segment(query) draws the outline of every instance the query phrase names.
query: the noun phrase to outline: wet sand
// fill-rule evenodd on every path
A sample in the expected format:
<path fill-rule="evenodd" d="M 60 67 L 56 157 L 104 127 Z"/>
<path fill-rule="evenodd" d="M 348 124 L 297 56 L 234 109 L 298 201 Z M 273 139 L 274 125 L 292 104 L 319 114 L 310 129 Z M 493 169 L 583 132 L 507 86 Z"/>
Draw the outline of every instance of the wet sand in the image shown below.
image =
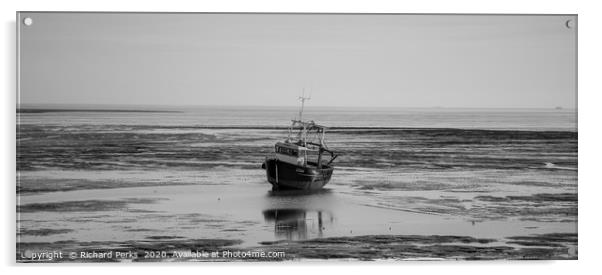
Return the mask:
<path fill-rule="evenodd" d="M 71 251 L 124 251 L 165 250 L 172 254 L 176 251 L 214 250 L 249 251 L 285 251 L 286 258 L 271 259 L 250 257 L 244 260 L 346 259 L 364 260 L 399 259 L 577 259 L 577 134 L 573 132 L 551 131 L 501 131 L 437 129 L 336 129 L 331 132 L 331 148 L 339 148 L 341 152 L 333 178 L 323 191 L 312 193 L 272 192 L 260 167 L 263 156 L 273 147 L 274 137 L 286 136 L 285 131 L 277 129 L 245 129 L 132 126 L 94 126 L 20 125 L 18 140 L 18 214 L 17 259 L 26 262 L 28 253 L 52 249 Z M 155 260 L 174 261 L 219 260 L 168 257 L 160 259 L 137 258 L 136 261 Z"/>
<path fill-rule="evenodd" d="M 576 258 L 576 197 L 565 193 L 525 196 L 485 197 L 480 193 L 424 191 L 407 190 L 394 194 L 389 191 L 363 190 L 333 181 L 327 189 L 317 193 L 271 192 L 267 183 L 262 182 L 262 170 L 233 170 L 224 168 L 215 175 L 233 183 L 206 185 L 196 184 L 111 188 L 24 194 L 20 196 L 18 251 L 59 247 L 64 250 L 100 250 L 118 247 L 124 249 L 141 245 L 149 249 L 159 249 L 165 246 L 181 249 L 177 244 L 187 247 L 202 239 L 210 243 L 216 240 L 227 240 L 226 244 L 212 249 L 244 249 L 286 251 L 289 259 L 310 258 L 393 259 L 523 259 Z M 383 236 L 396 239 L 396 243 L 379 241 Z M 558 233 L 558 238 L 550 241 L 547 237 Z M 373 251 L 372 255 L 360 252 L 367 249 Z M 206 249 L 204 241 L 197 247 Z M 415 236 L 410 242 L 406 236 Z"/>

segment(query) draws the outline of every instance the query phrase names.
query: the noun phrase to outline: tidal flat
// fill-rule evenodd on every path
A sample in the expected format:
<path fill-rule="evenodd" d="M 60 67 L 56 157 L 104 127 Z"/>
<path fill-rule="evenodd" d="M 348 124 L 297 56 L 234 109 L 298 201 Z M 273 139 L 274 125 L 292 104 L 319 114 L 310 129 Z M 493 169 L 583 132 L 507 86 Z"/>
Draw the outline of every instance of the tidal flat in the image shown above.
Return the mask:
<path fill-rule="evenodd" d="M 228 260 L 272 261 L 337 259 L 342 260 L 410 260 L 577 259 L 577 133 L 569 131 L 337 128 L 330 130 L 329 145 L 340 153 L 332 180 L 322 192 L 272 192 L 260 167 L 265 155 L 273 149 L 273 143 L 287 134 L 285 129 L 253 127 L 188 127 L 143 125 L 39 124 L 18 125 L 17 151 L 17 261 L 28 262 L 31 252 L 52 250 L 71 251 L 133 251 L 141 256 L 134 259 L 97 259 L 93 261 L 182 261 Z M 207 259 L 173 257 L 174 252 L 197 251 L 282 251 L 287 255 L 281 258 Z M 168 258 L 144 258 L 144 251 L 166 251 Z M 92 261 L 78 258 L 64 261 Z"/>

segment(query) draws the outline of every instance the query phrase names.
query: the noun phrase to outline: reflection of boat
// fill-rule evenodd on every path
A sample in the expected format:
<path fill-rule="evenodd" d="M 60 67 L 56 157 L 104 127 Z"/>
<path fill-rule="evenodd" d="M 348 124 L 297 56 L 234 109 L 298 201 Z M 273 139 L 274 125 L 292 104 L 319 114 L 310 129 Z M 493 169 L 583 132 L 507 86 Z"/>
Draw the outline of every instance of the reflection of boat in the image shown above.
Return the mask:
<path fill-rule="evenodd" d="M 277 142 L 275 146 L 275 152 L 266 158 L 262 166 L 266 171 L 268 181 L 271 183 L 274 189 L 290 189 L 313 190 L 321 188 L 330 181 L 334 168 L 331 164 L 337 157 L 334 152 L 328 149 L 324 142 L 326 127 L 316 124 L 312 121 L 302 121 L 302 115 L 305 100 L 310 99 L 305 97 L 300 97 L 302 103 L 298 120 L 292 120 L 288 138 L 283 142 Z M 322 158 L 325 152 L 330 153 L 330 160 L 326 161 Z M 293 131 L 298 131 L 294 136 Z"/>
<path fill-rule="evenodd" d="M 324 229 L 323 215 L 329 215 L 320 211 L 309 211 L 301 209 L 271 209 L 263 211 L 263 214 L 266 221 L 273 221 L 275 224 L 274 228 L 276 237 L 283 238 L 290 240 L 302 240 L 307 239 L 309 235 L 317 233 L 317 236 L 309 236 L 312 237 L 322 237 L 322 233 Z M 332 216 L 330 216 L 330 221 L 332 221 Z"/>

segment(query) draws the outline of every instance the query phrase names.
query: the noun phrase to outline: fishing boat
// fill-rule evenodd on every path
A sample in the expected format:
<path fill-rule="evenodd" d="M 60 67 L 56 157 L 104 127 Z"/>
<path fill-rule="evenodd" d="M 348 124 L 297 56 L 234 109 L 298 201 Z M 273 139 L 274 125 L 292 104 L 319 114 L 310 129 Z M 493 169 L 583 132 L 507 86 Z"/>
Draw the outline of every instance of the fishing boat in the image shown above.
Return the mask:
<path fill-rule="evenodd" d="M 277 142 L 274 148 L 274 152 L 267 156 L 262 166 L 266 171 L 267 179 L 272 186 L 274 190 L 284 190 L 288 189 L 299 190 L 315 190 L 320 189 L 329 182 L 334 170 L 332 163 L 338 156 L 325 145 L 325 134 L 327 127 L 317 124 L 313 121 L 303 121 L 302 118 L 305 101 L 311 98 L 300 96 L 301 106 L 298 119 L 293 119 L 286 140 Z"/>

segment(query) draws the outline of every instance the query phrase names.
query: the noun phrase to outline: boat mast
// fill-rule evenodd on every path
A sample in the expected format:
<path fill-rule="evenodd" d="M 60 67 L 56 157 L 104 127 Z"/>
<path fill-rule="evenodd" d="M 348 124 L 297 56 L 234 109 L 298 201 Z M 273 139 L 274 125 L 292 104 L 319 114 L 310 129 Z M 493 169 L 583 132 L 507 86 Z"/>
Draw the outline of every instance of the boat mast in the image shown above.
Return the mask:
<path fill-rule="evenodd" d="M 305 100 L 308 100 L 312 98 L 310 97 L 305 97 L 304 94 L 304 88 L 303 90 L 303 95 L 299 97 L 299 99 L 301 102 L 302 103 L 301 106 L 299 113 L 299 121 L 302 121 L 302 115 L 304 108 L 304 104 Z"/>
<path fill-rule="evenodd" d="M 307 131 L 305 123 L 303 123 L 302 116 L 302 115 L 304 108 L 304 104 L 305 100 L 308 100 L 312 97 L 305 97 L 305 89 L 303 89 L 303 93 L 302 96 L 298 97 L 301 102 L 301 107 L 299 113 L 299 122 L 301 122 L 303 128 L 301 132 L 300 133 L 300 137 L 302 141 L 303 146 L 306 146 Z"/>

